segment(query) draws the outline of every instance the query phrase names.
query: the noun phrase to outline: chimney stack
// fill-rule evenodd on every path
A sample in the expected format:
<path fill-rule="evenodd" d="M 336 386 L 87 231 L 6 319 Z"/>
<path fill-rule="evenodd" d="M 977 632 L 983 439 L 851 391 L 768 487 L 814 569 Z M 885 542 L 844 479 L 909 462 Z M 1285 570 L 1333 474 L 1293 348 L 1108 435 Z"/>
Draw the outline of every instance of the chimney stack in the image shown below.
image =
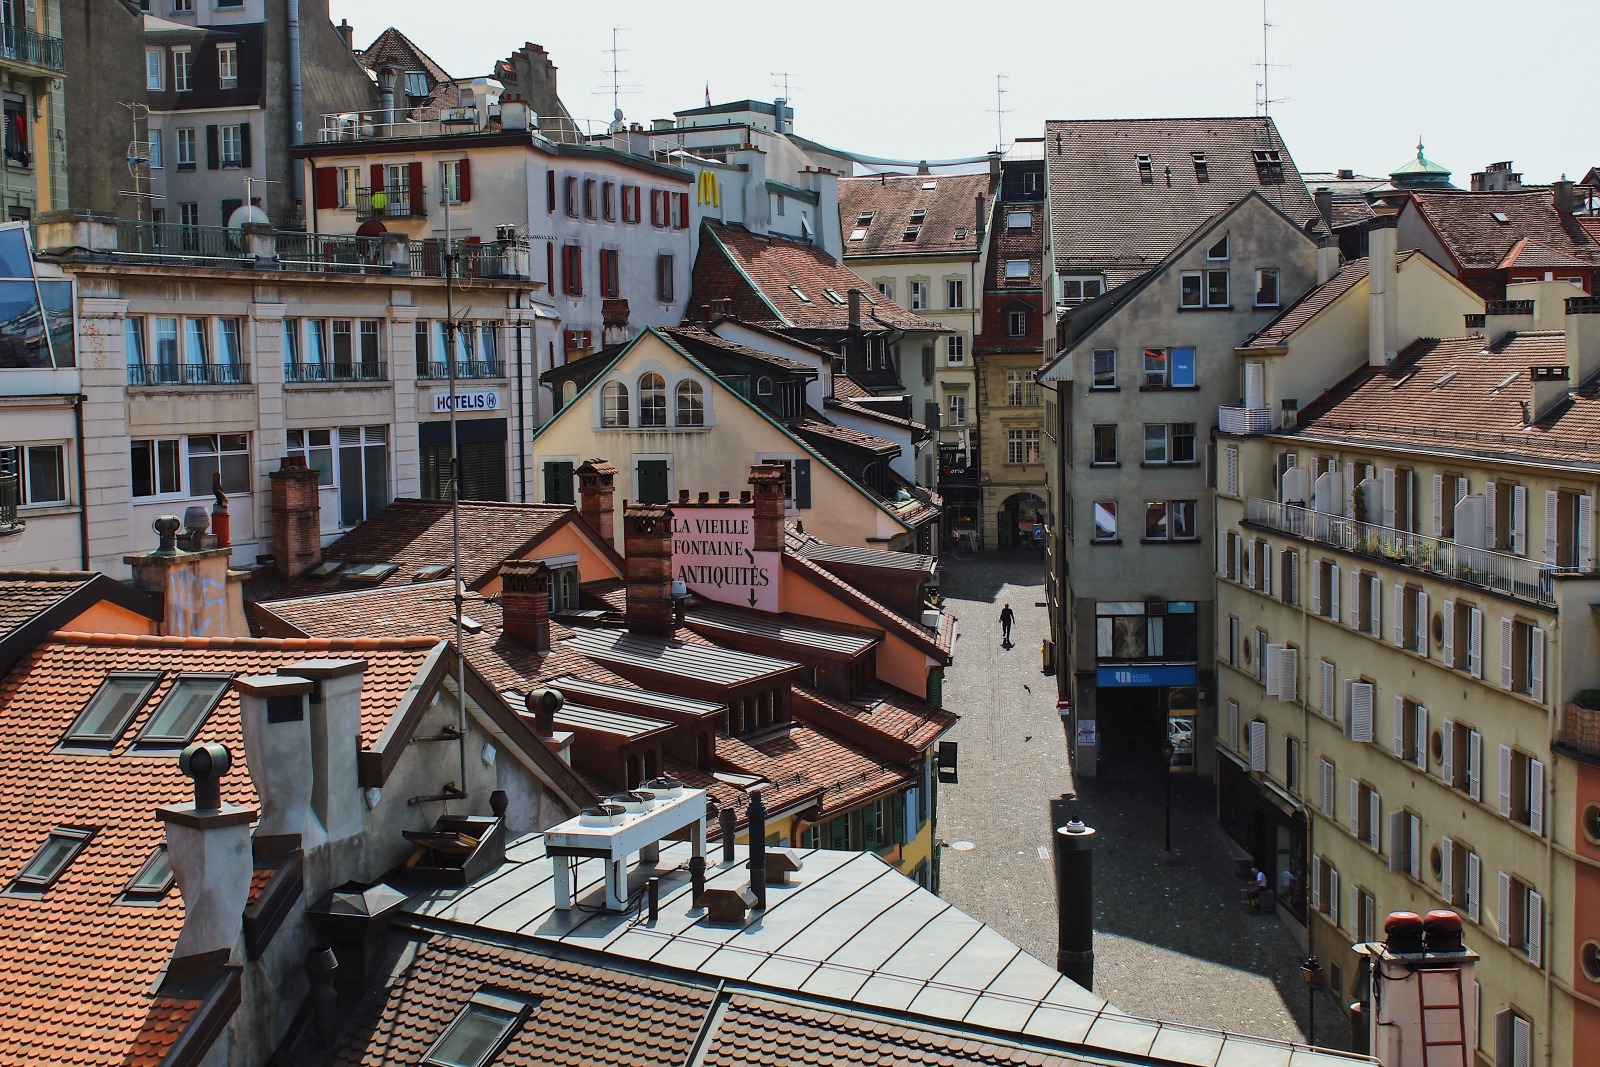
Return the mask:
<path fill-rule="evenodd" d="M 1334 277 L 1340 269 L 1341 254 L 1337 239 L 1329 233 L 1319 239 L 1317 254 L 1317 284 L 1322 284 Z"/>
<path fill-rule="evenodd" d="M 1573 389 L 1584 385 L 1600 371 L 1600 296 L 1585 296 L 1566 299 L 1565 304 L 1565 349 L 1567 365 L 1570 369 Z"/>
<path fill-rule="evenodd" d="M 236 678 L 232 685 L 239 694 L 242 730 L 247 758 L 247 767 L 262 808 L 256 833 L 263 837 L 293 837 L 307 851 L 327 841 L 320 822 L 311 817 L 315 774 L 306 701 L 313 688 L 313 681 L 292 675 L 268 675 Z M 353 777 L 354 763 L 343 771 L 346 779 Z"/>
<path fill-rule="evenodd" d="M 1356 950 L 1372 959 L 1370 991 L 1358 1017 L 1366 1026 L 1367 1050 L 1384 1067 L 1398 1067 L 1425 1062 L 1419 1051 L 1425 1036 L 1431 1041 L 1428 1052 L 1467 1060 L 1478 1046 L 1478 1009 L 1475 976 L 1478 955 L 1464 946 L 1460 915 L 1440 909 L 1420 918 L 1413 913 L 1394 913 L 1384 922 L 1385 942 L 1356 945 Z M 1357 1047 L 1361 1045 L 1360 1034 L 1354 1036 Z"/>
<path fill-rule="evenodd" d="M 302 661 L 279 668 L 279 675 L 311 681 L 312 687 L 306 699 L 311 757 L 311 807 L 313 815 L 331 843 L 359 835 L 364 827 L 364 803 L 357 780 L 361 701 L 366 661 L 358 659 L 316 659 Z"/>
<path fill-rule="evenodd" d="M 848 316 L 849 328 L 854 332 L 859 332 L 862 325 L 861 309 L 862 295 L 860 290 L 856 288 L 849 288 L 848 293 Z"/>
<path fill-rule="evenodd" d="M 618 469 L 603 458 L 586 460 L 576 471 L 579 484 L 580 514 L 595 533 L 609 545 L 615 547 L 614 526 L 614 484 Z"/>
<path fill-rule="evenodd" d="M 1574 210 L 1573 191 L 1573 182 L 1563 177 L 1552 184 L 1553 204 L 1558 213 L 1564 217 L 1572 215 Z"/>
<path fill-rule="evenodd" d="M 1331 235 L 1333 231 L 1333 217 L 1332 213 L 1333 195 L 1331 189 L 1325 186 L 1321 186 L 1315 191 L 1314 200 L 1325 229 Z"/>
<path fill-rule="evenodd" d="M 626 567 L 626 620 L 629 631 L 667 636 L 674 630 L 674 613 L 671 594 L 672 540 L 672 509 L 666 505 L 630 504 L 624 508 L 624 551 Z"/>
<path fill-rule="evenodd" d="M 757 790 L 751 796 L 746 814 L 749 861 L 750 888 L 756 898 L 752 910 L 766 911 L 766 856 L 765 852 L 766 822 L 767 815 L 761 791 Z"/>
<path fill-rule="evenodd" d="M 502 623 L 504 632 L 539 653 L 550 651 L 551 575 L 549 567 L 540 560 L 509 560 L 500 568 Z"/>
<path fill-rule="evenodd" d="M 988 152 L 989 169 L 990 181 L 997 182 L 1001 179 L 1002 161 L 1002 153 L 998 150 Z"/>
<path fill-rule="evenodd" d="M 1485 334 L 1488 342 L 1493 343 L 1508 333 L 1536 330 L 1535 300 L 1499 300 L 1485 302 Z"/>
<path fill-rule="evenodd" d="M 1058 917 L 1058 940 L 1057 971 L 1085 989 L 1093 989 L 1094 952 L 1093 944 L 1093 848 L 1096 831 L 1084 825 L 1074 814 L 1066 826 L 1057 828 L 1055 835 L 1055 864 Z"/>
<path fill-rule="evenodd" d="M 248 898 L 253 869 L 250 825 L 257 812 L 221 801 L 219 779 L 231 768 L 231 757 L 224 745 L 200 742 L 186 747 L 178 757 L 180 770 L 196 783 L 193 803 L 159 806 L 155 815 L 164 823 L 168 854 L 184 904 L 183 924 L 173 951 L 173 960 L 218 953 L 233 959 L 243 933 L 242 917 Z"/>
<path fill-rule="evenodd" d="M 1396 356 L 1398 348 L 1397 224 L 1397 215 L 1393 213 L 1378 214 L 1369 224 L 1369 366 L 1380 367 L 1388 365 Z"/>
<path fill-rule="evenodd" d="M 336 28 L 347 50 L 354 52 L 354 46 L 353 27 L 347 20 L 342 18 L 340 23 Z"/>
<path fill-rule="evenodd" d="M 979 193 L 975 198 L 975 235 L 977 244 L 981 245 L 986 234 L 987 224 L 987 213 L 985 209 L 985 197 Z"/>
<path fill-rule="evenodd" d="M 278 469 L 269 473 L 273 564 L 275 574 L 286 582 L 317 565 L 321 558 L 319 472 L 306 466 L 304 459 L 298 456 L 284 456 Z"/>
<path fill-rule="evenodd" d="M 229 571 L 231 548 L 220 547 L 184 552 L 175 546 L 182 523 L 176 516 L 160 516 L 151 524 L 159 539 L 156 550 L 122 557 L 131 568 L 133 586 L 156 597 L 162 604 L 161 633 L 166 636 L 187 637 L 225 637 L 248 636 L 249 630 L 244 616 L 242 574 L 236 576 Z"/>
<path fill-rule="evenodd" d="M 788 468 L 775 464 L 759 464 L 752 466 L 749 481 L 752 487 L 754 511 L 753 551 L 782 552 L 785 542 L 784 526 L 785 504 L 788 494 Z"/>

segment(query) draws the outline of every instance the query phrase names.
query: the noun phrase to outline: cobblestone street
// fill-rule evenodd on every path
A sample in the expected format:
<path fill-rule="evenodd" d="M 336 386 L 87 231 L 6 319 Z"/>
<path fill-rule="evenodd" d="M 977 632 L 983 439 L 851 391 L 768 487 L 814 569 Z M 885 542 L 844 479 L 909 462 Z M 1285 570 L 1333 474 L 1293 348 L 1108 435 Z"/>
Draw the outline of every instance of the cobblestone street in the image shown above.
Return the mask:
<path fill-rule="evenodd" d="M 1212 782 L 1178 775 L 1172 781 L 1173 863 L 1163 863 L 1164 794 L 1159 774 L 1085 780 L 1078 791 L 1079 816 L 1098 831 L 1095 861 L 1095 992 L 1128 1013 L 1291 1040 L 1304 1040 L 1307 1004 L 1297 944 L 1275 916 L 1245 914 L 1232 854 L 1217 823 Z M 1041 674 L 1041 648 L 1047 632 L 1042 563 L 1036 555 L 1005 554 L 943 560 L 943 589 L 960 634 L 944 689 L 946 705 L 964 716 L 947 738 L 960 744 L 959 783 L 940 787 L 938 835 L 942 841 L 942 895 L 1049 964 L 1056 959 L 1056 924 L 1050 840 L 1053 826 L 1062 819 L 1060 797 L 1075 793 L 1063 726 L 1055 710 L 1055 679 Z M 1329 1047 L 1348 1048 L 1348 1028 L 1331 997 L 1321 995 L 1316 1005 L 1316 1038 Z M 1012 649 L 1002 649 L 998 616 L 1004 602 L 1016 612 Z"/>

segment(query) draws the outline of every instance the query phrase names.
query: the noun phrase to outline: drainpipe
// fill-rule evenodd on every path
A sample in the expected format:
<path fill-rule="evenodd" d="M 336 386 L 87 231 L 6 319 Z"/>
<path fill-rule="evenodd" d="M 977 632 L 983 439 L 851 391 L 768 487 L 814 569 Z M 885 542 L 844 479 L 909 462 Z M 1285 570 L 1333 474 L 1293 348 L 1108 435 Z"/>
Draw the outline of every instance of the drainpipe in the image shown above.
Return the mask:
<path fill-rule="evenodd" d="M 526 450 L 523 351 L 523 338 L 524 324 L 519 317 L 515 324 L 515 361 L 517 441 L 519 501 L 528 503 L 526 480 Z M 519 290 L 516 297 L 516 306 L 519 310 L 523 307 L 524 293 Z"/>
<path fill-rule="evenodd" d="M 300 9 L 300 0 L 287 0 L 290 95 L 291 141 L 294 146 L 304 143 L 303 128 L 302 71 Z M 303 166 L 296 165 L 291 168 L 293 197 L 297 201 L 303 200 Z"/>
<path fill-rule="evenodd" d="M 87 512 L 86 471 L 86 461 L 84 453 L 84 416 L 83 407 L 87 395 L 79 394 L 73 400 L 75 431 L 76 464 L 79 502 L 79 527 L 81 547 L 81 569 L 86 572 L 90 570 L 90 549 L 89 518 Z"/>

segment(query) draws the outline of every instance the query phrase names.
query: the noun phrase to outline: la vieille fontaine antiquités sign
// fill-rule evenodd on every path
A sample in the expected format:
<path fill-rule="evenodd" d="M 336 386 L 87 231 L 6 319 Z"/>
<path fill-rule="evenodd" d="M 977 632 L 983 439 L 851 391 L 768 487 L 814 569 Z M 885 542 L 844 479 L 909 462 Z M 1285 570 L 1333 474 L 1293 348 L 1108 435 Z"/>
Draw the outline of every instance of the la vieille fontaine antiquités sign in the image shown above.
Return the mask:
<path fill-rule="evenodd" d="M 779 611 L 778 582 L 779 552 L 754 550 L 754 508 L 699 508 L 678 506 L 673 512 L 673 577 L 685 583 L 689 590 L 710 600 L 771 612 Z"/>

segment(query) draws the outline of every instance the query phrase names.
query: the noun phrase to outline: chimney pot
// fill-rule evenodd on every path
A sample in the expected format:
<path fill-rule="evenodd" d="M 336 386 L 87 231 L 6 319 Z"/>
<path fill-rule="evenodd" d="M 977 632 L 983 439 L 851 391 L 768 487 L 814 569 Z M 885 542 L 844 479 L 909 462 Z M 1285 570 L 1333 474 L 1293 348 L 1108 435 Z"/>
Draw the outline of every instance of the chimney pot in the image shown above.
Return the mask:
<path fill-rule="evenodd" d="M 614 485 L 617 468 L 604 458 L 594 458 L 586 461 L 574 471 L 579 483 L 580 515 L 595 533 L 611 546 L 615 545 L 614 526 L 615 518 Z"/>
<path fill-rule="evenodd" d="M 730 496 L 730 491 L 720 491 L 718 495 L 718 502 L 721 504 L 728 504 Z"/>
<path fill-rule="evenodd" d="M 164 823 L 168 852 L 184 904 L 184 920 L 172 955 L 174 960 L 220 952 L 232 958 L 242 938 L 242 914 L 247 903 L 253 867 L 250 825 L 258 812 L 222 802 L 218 780 L 231 766 L 231 755 L 225 747 L 211 742 L 188 745 L 179 755 L 180 771 L 195 781 L 195 803 L 158 807 L 155 815 Z"/>
<path fill-rule="evenodd" d="M 1058 942 L 1057 971 L 1087 989 L 1092 988 L 1094 964 L 1093 933 L 1093 847 L 1097 831 L 1086 826 L 1074 810 L 1067 824 L 1055 831 L 1055 865 L 1058 917 Z"/>
<path fill-rule="evenodd" d="M 225 746 L 214 742 L 203 742 L 189 745 L 179 753 L 180 771 L 194 782 L 194 805 L 197 810 L 215 811 L 221 808 L 220 778 L 231 769 L 231 754 Z"/>
<path fill-rule="evenodd" d="M 557 689 L 541 688 L 529 691 L 524 701 L 527 712 L 534 717 L 536 730 L 541 737 L 552 737 L 555 733 L 555 715 L 564 705 L 564 695 Z"/>
<path fill-rule="evenodd" d="M 749 863 L 750 885 L 756 899 L 752 910 L 766 911 L 766 868 L 765 843 L 767 814 L 761 792 L 757 791 L 752 794 L 747 811 L 747 834 L 749 845 Z"/>

